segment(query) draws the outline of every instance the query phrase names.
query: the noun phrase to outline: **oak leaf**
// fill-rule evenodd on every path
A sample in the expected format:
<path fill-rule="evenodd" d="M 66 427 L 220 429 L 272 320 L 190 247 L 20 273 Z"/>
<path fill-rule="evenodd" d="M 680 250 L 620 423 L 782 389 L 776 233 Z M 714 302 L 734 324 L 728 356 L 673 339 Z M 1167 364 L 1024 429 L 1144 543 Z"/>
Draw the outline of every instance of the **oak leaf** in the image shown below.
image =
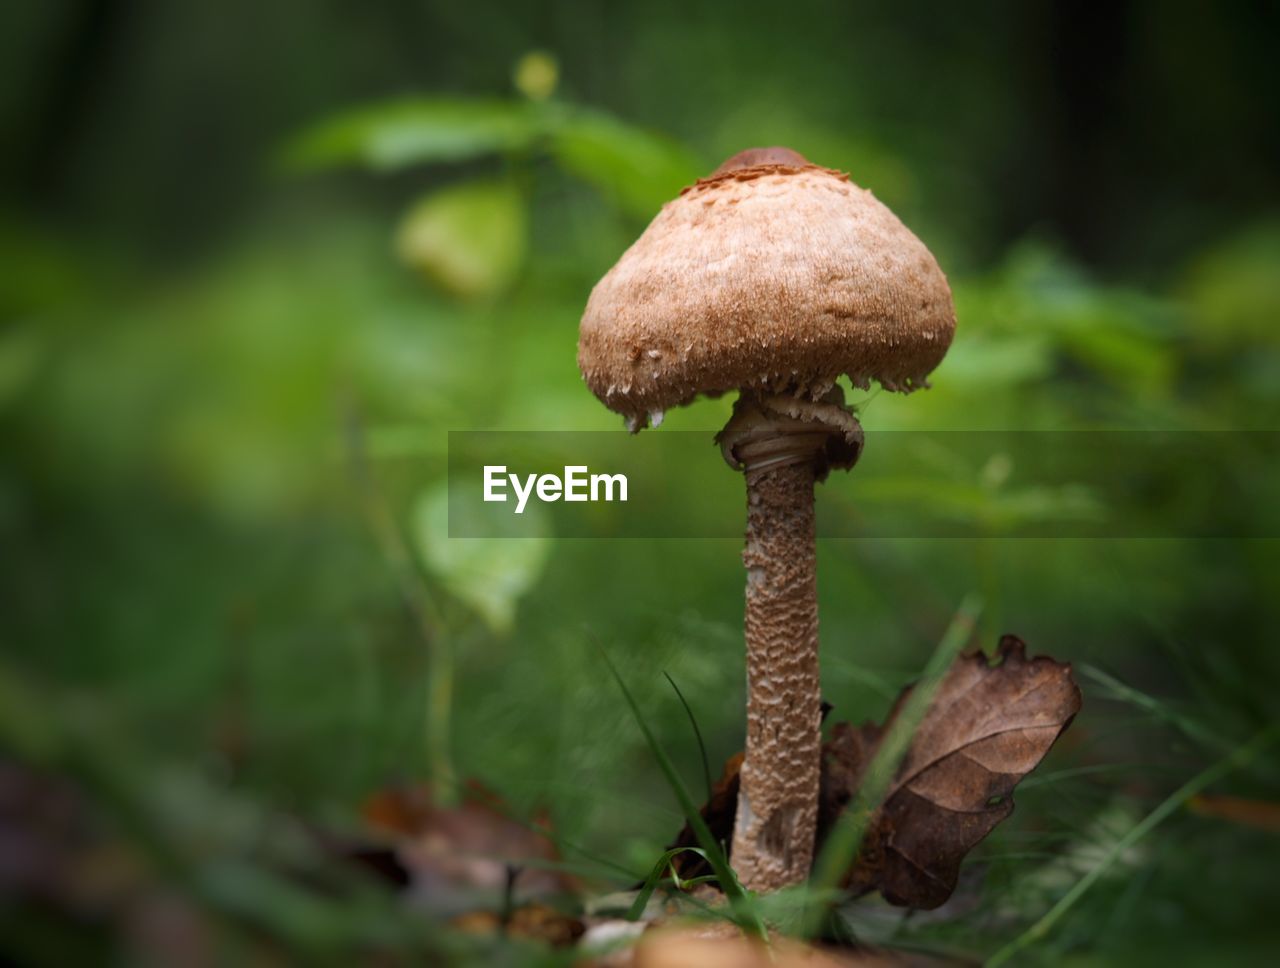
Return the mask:
<path fill-rule="evenodd" d="M 891 904 L 927 909 L 942 905 L 955 889 L 961 862 L 968 852 L 1013 811 L 1012 793 L 1018 782 L 1039 763 L 1081 707 L 1081 695 L 1068 665 L 1043 656 L 1027 659 L 1023 641 L 1006 635 L 999 644 L 994 664 L 979 652 L 959 657 L 943 679 L 879 809 L 872 815 L 858 858 L 843 882 L 857 894 L 878 890 Z M 819 839 L 856 792 L 882 739 L 910 693 L 910 687 L 900 695 L 884 726 L 838 724 L 826 747 Z"/>
<path fill-rule="evenodd" d="M 954 891 L 963 857 L 1013 811 L 1012 792 L 1020 780 L 1038 764 L 1081 707 L 1081 696 L 1068 665 L 1043 656 L 1027 659 L 1023 642 L 1013 636 L 1002 637 L 993 662 L 979 651 L 959 657 L 948 670 L 916 732 L 882 804 L 870 819 L 859 856 L 843 881 L 856 895 L 878 889 L 889 903 L 928 910 L 940 906 Z M 818 828 L 819 846 L 855 795 L 887 729 L 900 712 L 911 690 L 903 690 L 884 725 L 837 723 L 823 749 Z M 741 756 L 731 758 L 701 813 L 715 837 L 726 845 L 732 840 Z M 681 878 L 690 878 L 710 873 L 700 856 L 686 851 L 672 861 Z M 697 842 L 687 825 L 672 846 L 691 846 Z"/>

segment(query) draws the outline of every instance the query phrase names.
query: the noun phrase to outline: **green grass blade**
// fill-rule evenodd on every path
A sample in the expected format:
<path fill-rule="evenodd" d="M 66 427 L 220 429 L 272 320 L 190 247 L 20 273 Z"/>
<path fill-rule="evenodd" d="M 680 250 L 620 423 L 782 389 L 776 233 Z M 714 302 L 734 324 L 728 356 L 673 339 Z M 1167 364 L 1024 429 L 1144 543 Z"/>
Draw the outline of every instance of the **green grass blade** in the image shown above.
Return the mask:
<path fill-rule="evenodd" d="M 699 749 L 703 772 L 707 800 L 711 800 L 712 790 L 712 783 L 710 766 L 706 747 L 695 716 L 689 704 L 674 679 L 664 670 L 663 674 L 678 698 L 689 720 Z"/>
<path fill-rule="evenodd" d="M 652 732 L 626 684 L 607 652 L 600 646 L 601 654 L 650 750 L 662 771 L 724 892 L 735 915 L 735 921 L 745 931 L 762 939 L 767 938 L 767 931 L 750 898 L 729 866 L 721 846 L 713 836 L 688 790 L 665 751 Z"/>
<path fill-rule="evenodd" d="M 929 660 L 920 678 L 883 738 L 854 800 L 845 811 L 829 836 L 817 861 L 810 886 L 816 897 L 829 897 L 837 890 L 844 875 L 857 856 L 869 822 L 883 800 L 919 726 L 938 688 L 956 656 L 971 638 L 981 609 L 980 599 L 973 594 L 964 599 Z M 807 933 L 811 934 L 819 928 L 825 915 L 825 903 L 813 908 L 806 922 Z"/>
<path fill-rule="evenodd" d="M 1081 673 L 1108 689 L 1115 699 L 1128 703 L 1138 709 L 1150 713 L 1158 719 L 1175 727 L 1190 739 L 1220 752 L 1231 749 L 1233 745 L 1197 720 L 1180 712 L 1168 704 L 1123 682 L 1100 668 L 1086 662 L 1080 666 Z"/>
<path fill-rule="evenodd" d="M 1045 937 L 1056 924 L 1111 867 L 1120 857 L 1188 800 L 1228 774 L 1247 765 L 1280 736 L 1280 724 L 1275 724 L 1255 735 L 1252 739 L 1183 784 L 1116 842 L 1091 870 L 1086 873 L 1058 902 L 1027 930 L 1000 949 L 986 962 L 987 968 L 996 968 L 1024 949 Z"/>
<path fill-rule="evenodd" d="M 638 921 L 642 915 L 656 887 L 663 879 L 674 857 L 686 851 L 691 852 L 708 859 L 705 851 L 698 848 L 688 847 L 677 847 L 663 853 L 642 885 L 634 903 L 628 911 L 626 919 L 630 921 Z"/>

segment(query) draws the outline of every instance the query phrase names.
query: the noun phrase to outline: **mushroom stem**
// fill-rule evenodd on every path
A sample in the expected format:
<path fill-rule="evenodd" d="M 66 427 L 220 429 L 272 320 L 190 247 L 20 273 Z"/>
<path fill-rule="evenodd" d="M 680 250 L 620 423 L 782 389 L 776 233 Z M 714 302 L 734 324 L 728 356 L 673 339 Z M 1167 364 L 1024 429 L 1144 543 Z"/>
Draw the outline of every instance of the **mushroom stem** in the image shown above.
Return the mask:
<path fill-rule="evenodd" d="M 814 484 L 833 466 L 848 468 L 858 459 L 863 435 L 855 416 L 844 407 L 838 389 L 819 401 L 741 396 L 732 419 L 718 437 L 727 461 L 743 470 L 746 481 L 748 521 L 743 559 L 747 572 L 745 624 L 748 697 L 746 746 L 732 848 L 732 860 L 741 882 L 751 891 L 766 892 L 806 881 L 812 865 L 818 805 L 821 753 L 821 700 L 819 674 Z"/>
<path fill-rule="evenodd" d="M 734 867 L 747 890 L 766 892 L 806 880 L 812 863 L 817 814 L 821 740 L 814 509 L 815 466 L 805 462 L 747 473 L 748 525 L 743 560 L 747 570 L 745 623 L 748 691 L 746 747 L 732 849 Z"/>

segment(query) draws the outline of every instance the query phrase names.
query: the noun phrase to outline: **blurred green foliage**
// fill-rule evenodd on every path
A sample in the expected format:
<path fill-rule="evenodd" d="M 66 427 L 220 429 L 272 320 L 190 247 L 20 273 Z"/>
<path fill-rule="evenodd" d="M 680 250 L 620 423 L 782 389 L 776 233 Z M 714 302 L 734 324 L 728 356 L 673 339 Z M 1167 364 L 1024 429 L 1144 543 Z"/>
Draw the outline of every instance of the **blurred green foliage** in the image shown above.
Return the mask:
<path fill-rule="evenodd" d="M 97 2 L 11 5 L 0 16 L 3 125 L 0 306 L 0 749 L 26 769 L 70 781 L 107 830 L 243 951 L 262 937 L 294 957 L 443 943 L 382 893 L 327 907 L 280 872 L 310 865 L 263 848 L 284 818 L 353 831 L 359 799 L 391 780 L 426 775 L 432 650 L 456 659 L 449 746 L 458 776 L 481 778 L 524 814 L 544 807 L 567 838 L 642 875 L 682 820 L 594 651 L 603 642 L 686 778 L 701 770 L 682 708 L 660 674 L 669 670 L 693 707 L 714 760 L 741 746 L 741 570 L 736 541 L 442 543 L 439 499 L 449 429 L 615 429 L 619 424 L 583 388 L 574 362 L 577 319 L 590 289 L 666 197 L 740 147 L 785 142 L 876 191 L 937 253 L 955 288 L 960 333 L 928 393 L 855 395 L 867 429 L 1271 429 L 1280 417 L 1280 166 L 1276 165 L 1274 13 L 1267 8 L 992 4 L 991 8 L 744 3 L 727 10 L 672 3 L 385 3 L 358 15 L 337 2 L 244 6 Z M 988 602 L 983 635 L 1012 630 L 1038 650 L 1090 667 L 1084 713 L 974 862 L 954 909 L 909 919 L 870 902 L 854 911 L 860 936 L 986 955 L 1034 921 L 1163 797 L 1277 717 L 1280 550 L 1274 540 L 1000 540 L 1001 527 L 1026 515 L 1141 513 L 1142 506 L 1094 508 L 1087 494 L 1025 491 L 1019 469 L 942 452 L 934 491 L 879 495 L 980 521 L 990 534 L 979 541 L 833 540 L 819 547 L 825 688 L 837 718 L 879 717 L 930 652 L 959 599 L 976 588 Z M 1030 957 L 1053 963 L 1252 962 L 1274 954 L 1274 835 L 1181 810 L 1120 860 Z M 0 902 L 0 951 L 46 953 L 76 923 L 90 949 L 142 943 L 107 917 L 82 916 L 15 892 Z M 1225 500 L 1216 468 L 1170 466 L 1160 478 L 1189 510 Z M 1280 796 L 1275 765 L 1262 762 L 1217 790 L 1273 804 Z M 719 399 L 669 414 L 668 427 L 715 431 L 732 401 Z M 728 473 L 712 445 L 671 487 L 691 490 Z M 404 544 L 408 570 L 370 524 L 381 505 Z M 860 501 L 857 473 L 824 484 L 823 500 Z M 426 632 L 406 604 L 405 579 L 431 606 Z M 1247 522 L 1272 496 L 1246 490 L 1236 511 Z M 211 837 L 230 817 L 245 825 L 233 838 Z"/>

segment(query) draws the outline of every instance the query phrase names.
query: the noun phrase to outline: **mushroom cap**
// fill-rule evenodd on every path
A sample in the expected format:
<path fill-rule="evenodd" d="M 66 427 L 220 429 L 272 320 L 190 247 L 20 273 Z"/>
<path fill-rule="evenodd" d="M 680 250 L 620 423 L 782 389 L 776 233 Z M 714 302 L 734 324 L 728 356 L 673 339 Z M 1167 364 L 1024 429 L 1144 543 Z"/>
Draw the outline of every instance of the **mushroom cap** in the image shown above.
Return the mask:
<path fill-rule="evenodd" d="M 593 289 L 581 322 L 577 363 L 589 387 L 608 407 L 627 416 L 634 427 L 698 396 L 741 389 L 819 399 L 843 373 L 863 389 L 874 379 L 887 389 L 907 392 L 927 384 L 926 377 L 944 357 L 955 330 L 954 306 L 946 279 L 928 249 L 872 193 L 852 183 L 847 174 L 815 165 L 785 147 L 745 150 L 667 203 L 640 237 Z"/>

